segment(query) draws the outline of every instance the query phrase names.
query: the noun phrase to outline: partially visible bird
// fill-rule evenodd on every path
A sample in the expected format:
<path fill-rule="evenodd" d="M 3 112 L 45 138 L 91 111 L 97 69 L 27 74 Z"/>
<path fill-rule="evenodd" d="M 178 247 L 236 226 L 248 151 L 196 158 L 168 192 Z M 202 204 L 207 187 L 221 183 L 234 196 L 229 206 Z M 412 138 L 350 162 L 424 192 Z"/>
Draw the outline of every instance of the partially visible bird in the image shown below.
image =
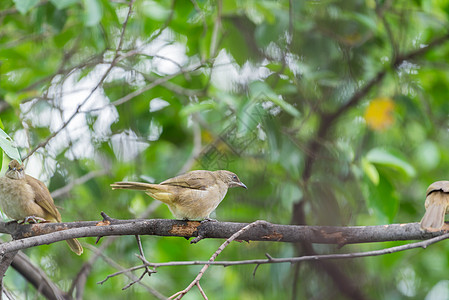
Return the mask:
<path fill-rule="evenodd" d="M 38 220 L 57 223 L 61 222 L 61 215 L 56 207 L 48 189 L 43 182 L 24 173 L 24 166 L 14 159 L 9 164 L 8 169 L 4 177 L 0 177 L 0 209 L 10 218 L 16 220 L 23 220 L 23 222 L 36 221 Z M 78 240 L 74 239 L 65 240 L 72 251 L 78 255 L 83 254 L 83 249 Z"/>
<path fill-rule="evenodd" d="M 438 181 L 431 184 L 428 188 L 426 192 L 426 196 L 425 205 L 426 211 L 420 223 L 421 229 L 429 231 L 436 231 L 441 230 L 444 224 L 445 214 L 449 213 L 449 181 Z"/>
<path fill-rule="evenodd" d="M 200 170 L 195 170 L 164 181 L 159 184 L 155 184 L 135 182 L 117 182 L 111 185 L 112 189 L 125 189 L 142 190 L 155 199 L 167 204 L 170 210 L 175 217 L 179 219 L 197 220 L 200 219 L 209 219 L 211 212 L 213 212 L 226 195 L 228 188 L 233 187 L 242 187 L 246 189 L 246 185 L 241 182 L 237 175 L 229 171 L 223 170 L 214 171 Z"/>

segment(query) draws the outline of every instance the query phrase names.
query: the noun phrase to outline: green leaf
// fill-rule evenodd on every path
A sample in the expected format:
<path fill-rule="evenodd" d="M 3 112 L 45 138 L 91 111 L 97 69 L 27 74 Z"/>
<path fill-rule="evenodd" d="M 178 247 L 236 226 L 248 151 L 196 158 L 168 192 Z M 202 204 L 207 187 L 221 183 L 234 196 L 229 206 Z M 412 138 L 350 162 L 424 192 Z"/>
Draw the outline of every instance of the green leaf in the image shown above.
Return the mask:
<path fill-rule="evenodd" d="M 145 1 L 142 6 L 142 12 L 143 14 L 151 19 L 158 21 L 164 21 L 168 18 L 170 14 L 170 10 L 156 2 L 157 1 Z"/>
<path fill-rule="evenodd" d="M 437 145 L 432 141 L 427 141 L 420 144 L 420 146 L 416 149 L 415 154 L 415 159 L 419 167 L 425 170 L 431 170 L 435 168 L 439 165 L 441 158 L 440 152 Z"/>
<path fill-rule="evenodd" d="M 24 15 L 35 6 L 38 4 L 39 0 L 14 0 L 14 2 L 18 11 L 23 15 Z"/>
<path fill-rule="evenodd" d="M 1 129 L 0 130 L 0 146 L 3 150 L 10 158 L 15 159 L 20 162 L 21 162 L 20 153 L 19 155 L 18 149 L 14 146 L 13 141 L 9 135 Z"/>
<path fill-rule="evenodd" d="M 51 2 L 56 8 L 60 10 L 68 7 L 76 3 L 80 2 L 80 0 L 51 0 Z"/>
<path fill-rule="evenodd" d="M 388 223 L 392 223 L 395 216 L 398 210 L 399 204 L 399 200 L 396 194 L 393 186 L 386 176 L 380 172 L 379 177 L 379 182 L 377 186 L 373 185 L 372 183 L 368 182 L 369 189 L 368 202 L 369 206 L 375 209 L 379 213 L 385 217 L 386 217 Z M 386 220 L 380 220 L 382 223 Z"/>
<path fill-rule="evenodd" d="M 402 172 L 409 177 L 414 177 L 416 174 L 414 167 L 404 160 L 396 155 L 384 149 L 379 148 L 375 148 L 370 150 L 366 156 L 368 162 L 382 165 L 390 167 L 398 170 Z"/>
<path fill-rule="evenodd" d="M 254 81 L 249 86 L 251 98 L 253 100 L 268 100 L 272 102 L 291 115 L 296 118 L 300 116 L 300 112 L 293 106 L 289 103 L 284 100 L 275 93 L 265 82 L 259 81 Z"/>
<path fill-rule="evenodd" d="M 84 10 L 85 24 L 88 26 L 93 26 L 98 25 L 102 17 L 103 13 L 103 11 L 100 2 L 97 0 L 84 0 Z"/>
<path fill-rule="evenodd" d="M 193 113 L 200 111 L 208 110 L 212 109 L 216 107 L 216 102 L 212 100 L 208 100 L 204 101 L 196 103 L 192 103 L 186 106 L 181 109 L 180 114 L 182 116 L 187 116 Z"/>
<path fill-rule="evenodd" d="M 379 183 L 379 173 L 376 167 L 367 160 L 368 159 L 363 158 L 362 161 L 362 168 L 365 173 L 372 183 L 377 186 Z"/>

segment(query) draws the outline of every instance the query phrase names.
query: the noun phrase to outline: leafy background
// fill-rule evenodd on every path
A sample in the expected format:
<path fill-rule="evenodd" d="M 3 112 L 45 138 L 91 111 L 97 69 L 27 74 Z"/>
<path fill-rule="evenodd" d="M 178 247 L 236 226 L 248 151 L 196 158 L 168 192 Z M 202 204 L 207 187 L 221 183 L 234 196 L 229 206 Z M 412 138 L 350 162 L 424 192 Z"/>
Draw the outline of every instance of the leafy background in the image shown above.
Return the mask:
<path fill-rule="evenodd" d="M 101 210 L 116 218 L 172 218 L 166 206 L 155 206 L 150 198 L 139 192 L 111 191 L 108 184 L 119 180 L 160 181 L 192 169 L 228 169 L 237 173 L 249 190 L 232 189 L 215 213 L 218 220 L 246 222 L 263 219 L 274 223 L 320 225 L 367 225 L 416 222 L 423 216 L 425 191 L 430 182 L 447 178 L 449 133 L 447 91 L 449 80 L 448 5 L 447 1 L 285 1 L 156 1 L 136 0 L 123 34 L 130 2 L 99 0 L 7 0 L 0 3 L 0 126 L 13 140 L 0 133 L 0 145 L 5 152 L 12 145 L 18 148 L 22 157 L 36 149 L 25 162 L 29 174 L 43 180 L 52 192 L 74 183 L 74 187 L 53 195 L 65 221 L 100 219 Z M 252 277 L 254 266 L 211 267 L 200 283 L 210 299 L 425 299 L 444 299 L 449 293 L 447 243 L 443 242 L 424 250 L 420 249 L 378 257 L 323 263 L 261 266 Z M 166 267 L 123 292 L 121 288 L 131 281 L 122 275 L 100 285 L 96 283 L 118 269 L 105 258 L 96 261 L 86 283 L 84 299 L 110 298 L 148 299 L 148 286 L 166 297 L 189 285 L 201 267 Z M 225 260 L 262 258 L 266 252 L 276 258 L 303 254 L 357 251 L 385 248 L 396 243 L 343 246 L 303 245 L 256 243 L 232 243 L 218 258 Z M 30 249 L 25 252 L 65 291 L 91 255 L 95 239 L 82 239 L 87 249 L 82 257 L 69 254 L 63 243 Z M 195 246 L 180 238 L 142 237 L 147 259 L 155 262 L 208 259 L 222 241 L 205 239 Z M 139 264 L 134 237 L 119 237 L 102 254 L 125 268 Z M 12 268 L 6 275 L 6 287 L 19 298 L 34 298 L 36 293 Z M 184 299 L 198 299 L 201 295 L 194 289 Z M 3 173 L 8 161 L 3 154 Z"/>

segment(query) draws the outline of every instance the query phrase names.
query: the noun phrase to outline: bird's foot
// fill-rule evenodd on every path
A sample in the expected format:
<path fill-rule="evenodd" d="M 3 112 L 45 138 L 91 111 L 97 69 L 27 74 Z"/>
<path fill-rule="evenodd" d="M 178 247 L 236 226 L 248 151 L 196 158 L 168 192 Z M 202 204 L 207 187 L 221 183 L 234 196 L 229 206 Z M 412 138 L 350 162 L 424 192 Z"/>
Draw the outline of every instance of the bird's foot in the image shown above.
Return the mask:
<path fill-rule="evenodd" d="M 38 217 L 34 216 L 28 216 L 22 221 L 17 222 L 20 224 L 29 223 L 39 223 L 39 221 L 42 222 L 49 222 L 43 218 Z"/>
<path fill-rule="evenodd" d="M 218 220 L 207 217 L 208 218 L 206 218 L 199 223 L 204 224 L 208 222 L 218 222 Z"/>
<path fill-rule="evenodd" d="M 202 225 L 203 225 L 210 222 L 219 222 L 215 219 L 212 219 L 208 217 L 206 218 L 200 222 L 200 226 L 198 226 L 197 231 L 197 237 L 193 239 L 190 243 L 192 244 L 197 243 L 201 240 L 205 238 L 206 234 L 206 230 L 205 229 Z"/>

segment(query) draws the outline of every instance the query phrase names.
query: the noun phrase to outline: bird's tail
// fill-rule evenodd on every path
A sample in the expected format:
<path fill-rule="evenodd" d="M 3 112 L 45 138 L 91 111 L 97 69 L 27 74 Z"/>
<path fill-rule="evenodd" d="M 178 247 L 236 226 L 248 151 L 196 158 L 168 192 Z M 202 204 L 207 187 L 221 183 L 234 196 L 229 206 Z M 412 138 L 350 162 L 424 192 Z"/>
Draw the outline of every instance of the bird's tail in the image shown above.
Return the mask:
<path fill-rule="evenodd" d="M 110 185 L 112 188 L 113 189 L 126 189 L 139 190 L 143 190 L 145 191 L 149 189 L 154 189 L 157 184 L 144 183 L 138 182 L 116 182 Z"/>
<path fill-rule="evenodd" d="M 442 228 L 444 224 L 444 219 L 447 206 L 446 204 L 439 203 L 437 204 L 432 204 L 428 206 L 424 215 L 420 223 L 421 228 L 425 230 L 438 230 Z"/>
<path fill-rule="evenodd" d="M 169 204 L 173 201 L 174 196 L 170 190 L 170 187 L 166 185 L 155 184 L 135 182 L 117 182 L 110 185 L 113 189 L 122 189 L 141 190 L 146 192 L 150 196 L 159 201 Z"/>
<path fill-rule="evenodd" d="M 72 251 L 78 255 L 81 255 L 83 252 L 83 248 L 80 243 L 77 239 L 70 239 L 66 241 L 71 250 Z"/>

